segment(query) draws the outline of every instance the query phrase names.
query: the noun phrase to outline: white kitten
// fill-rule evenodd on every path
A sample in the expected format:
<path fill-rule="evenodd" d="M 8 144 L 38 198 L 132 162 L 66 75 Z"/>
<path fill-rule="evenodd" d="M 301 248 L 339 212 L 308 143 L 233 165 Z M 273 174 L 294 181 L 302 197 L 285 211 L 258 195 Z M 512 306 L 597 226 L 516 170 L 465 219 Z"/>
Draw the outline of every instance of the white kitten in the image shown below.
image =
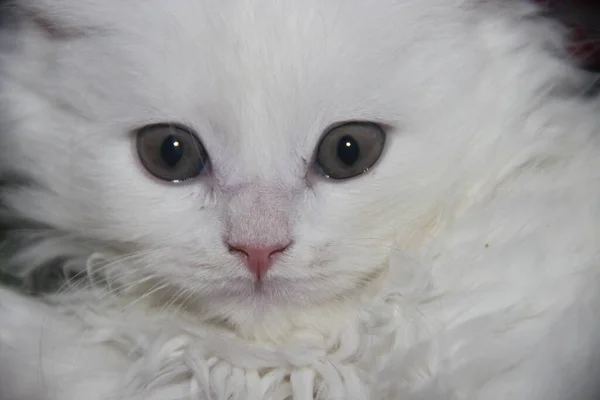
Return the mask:
<path fill-rule="evenodd" d="M 515 1 L 368 0 L 176 0 L 15 0 L 4 6 L 0 47 L 0 161 L 3 238 L 0 301 L 0 396 L 1 400 L 158 399 L 321 399 L 593 399 L 600 367 L 600 224 L 600 162 L 597 133 L 600 127 L 597 99 L 583 95 L 590 80 L 563 55 L 562 31 L 527 3 Z M 26 288 L 44 292 L 43 296 L 26 295 Z"/>

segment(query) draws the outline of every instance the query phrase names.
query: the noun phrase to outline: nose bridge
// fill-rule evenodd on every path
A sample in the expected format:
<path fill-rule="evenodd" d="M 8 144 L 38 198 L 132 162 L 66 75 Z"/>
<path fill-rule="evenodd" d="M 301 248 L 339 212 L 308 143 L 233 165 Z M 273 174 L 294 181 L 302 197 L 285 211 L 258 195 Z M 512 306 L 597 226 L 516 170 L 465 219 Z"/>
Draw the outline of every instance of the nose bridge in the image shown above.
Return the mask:
<path fill-rule="evenodd" d="M 225 238 L 227 242 L 259 247 L 289 244 L 291 236 L 291 222 L 293 214 L 293 191 L 279 186 L 251 185 L 244 185 L 233 189 L 229 195 L 228 207 L 225 211 L 226 215 L 226 227 Z"/>

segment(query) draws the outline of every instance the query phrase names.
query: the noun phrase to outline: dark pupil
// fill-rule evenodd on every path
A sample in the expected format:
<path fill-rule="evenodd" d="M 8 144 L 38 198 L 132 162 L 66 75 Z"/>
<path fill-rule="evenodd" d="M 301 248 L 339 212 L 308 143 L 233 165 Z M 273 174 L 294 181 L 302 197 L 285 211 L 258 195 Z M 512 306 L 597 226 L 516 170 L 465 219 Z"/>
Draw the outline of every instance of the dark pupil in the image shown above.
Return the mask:
<path fill-rule="evenodd" d="M 337 156 L 342 162 L 348 166 L 352 166 L 358 159 L 360 154 L 359 146 L 356 140 L 350 135 L 346 135 L 341 138 L 338 143 L 337 148 Z"/>
<path fill-rule="evenodd" d="M 176 137 L 170 134 L 163 142 L 160 149 L 161 157 L 166 164 L 171 167 L 175 166 L 181 159 L 183 154 L 183 143 Z"/>

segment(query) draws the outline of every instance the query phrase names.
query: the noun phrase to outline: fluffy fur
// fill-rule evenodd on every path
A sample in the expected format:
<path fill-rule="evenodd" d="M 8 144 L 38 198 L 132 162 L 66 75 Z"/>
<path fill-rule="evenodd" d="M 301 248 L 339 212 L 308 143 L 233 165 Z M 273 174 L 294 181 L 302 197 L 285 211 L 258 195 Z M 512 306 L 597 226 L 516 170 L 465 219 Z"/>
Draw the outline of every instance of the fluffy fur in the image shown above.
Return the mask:
<path fill-rule="evenodd" d="M 600 267 L 599 263 L 600 169 L 598 100 L 584 95 L 591 80 L 563 54 L 563 32 L 528 3 L 515 1 L 368 0 L 200 0 L 15 0 L 3 6 L 5 24 L 0 34 L 0 161 L 3 238 L 3 277 L 22 286 L 47 291 L 35 297 L 7 285 L 0 289 L 0 399 L 5 400 L 209 399 L 286 400 L 593 399 L 598 393 L 595 382 L 600 370 Z M 132 131 L 146 124 L 166 121 L 186 124 L 198 132 L 211 157 L 212 174 L 178 186 L 150 178 L 137 160 Z M 361 177 L 341 182 L 331 182 L 310 172 L 315 146 L 326 127 L 345 120 L 368 120 L 387 126 L 387 148 L 376 166 Z M 277 262 L 260 288 L 221 240 L 225 235 L 266 241 L 291 238 L 295 243 Z"/>

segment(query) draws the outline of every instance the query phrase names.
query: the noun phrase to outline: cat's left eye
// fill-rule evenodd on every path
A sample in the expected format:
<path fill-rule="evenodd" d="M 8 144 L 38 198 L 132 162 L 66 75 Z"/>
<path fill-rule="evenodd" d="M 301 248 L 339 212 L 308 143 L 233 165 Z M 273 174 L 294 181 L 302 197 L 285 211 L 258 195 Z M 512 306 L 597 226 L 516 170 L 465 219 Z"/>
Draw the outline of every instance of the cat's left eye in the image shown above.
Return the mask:
<path fill-rule="evenodd" d="M 379 125 L 368 122 L 348 122 L 332 128 L 324 134 L 318 146 L 315 163 L 316 169 L 320 174 L 332 179 L 349 179 L 364 173 L 372 167 L 379 159 L 383 151 L 386 137 L 384 131 Z"/>
<path fill-rule="evenodd" d="M 200 140 L 187 128 L 173 124 L 152 124 L 138 130 L 136 140 L 138 156 L 143 166 L 153 175 L 159 179 L 174 182 L 180 182 L 194 178 L 206 172 L 209 164 L 208 154 Z"/>

